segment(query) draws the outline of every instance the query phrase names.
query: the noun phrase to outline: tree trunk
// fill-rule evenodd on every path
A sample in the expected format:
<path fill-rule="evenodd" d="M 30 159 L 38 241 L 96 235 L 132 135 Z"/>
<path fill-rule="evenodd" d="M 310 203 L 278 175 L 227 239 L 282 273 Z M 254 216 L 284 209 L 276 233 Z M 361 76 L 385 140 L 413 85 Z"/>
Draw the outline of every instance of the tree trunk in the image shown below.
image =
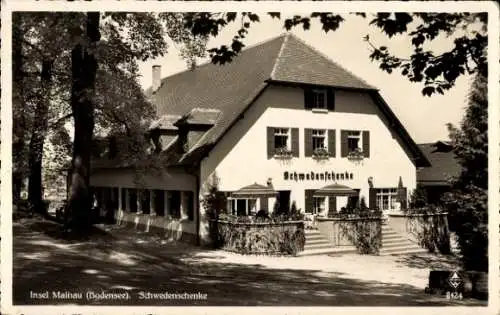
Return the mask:
<path fill-rule="evenodd" d="M 35 115 L 29 149 L 29 171 L 30 169 L 28 191 L 30 204 L 34 207 L 35 211 L 39 213 L 46 214 L 46 210 L 43 203 L 42 188 L 42 168 L 43 150 L 48 121 L 48 117 L 49 103 L 52 75 L 53 60 L 42 60 L 41 79 L 41 94 L 35 111 Z"/>
<path fill-rule="evenodd" d="M 13 143 L 12 147 L 13 155 L 13 177 L 12 179 L 13 201 L 16 202 L 20 199 L 20 195 L 23 187 L 24 171 L 23 165 L 25 149 L 26 108 L 25 107 L 23 87 L 23 80 L 24 76 L 23 71 L 23 57 L 22 50 L 23 32 L 21 23 L 21 19 L 19 14 L 14 13 L 12 18 L 13 20 L 13 43 L 12 76 L 13 93 L 12 97 L 13 107 L 13 114 L 14 118 L 13 123 Z"/>
<path fill-rule="evenodd" d="M 69 211 L 68 215 L 71 227 L 83 232 L 87 231 L 91 224 L 90 219 L 91 200 L 89 192 L 89 184 L 91 148 L 91 144 L 94 127 L 94 100 L 96 75 L 98 64 L 94 53 L 96 44 L 100 39 L 99 24 L 100 16 L 98 12 L 89 12 L 87 15 L 87 23 L 86 36 L 82 36 L 84 39 L 73 48 L 71 57 L 72 63 L 72 83 L 71 104 L 74 120 L 74 139 L 72 163 L 74 168 L 71 171 L 70 180 Z"/>

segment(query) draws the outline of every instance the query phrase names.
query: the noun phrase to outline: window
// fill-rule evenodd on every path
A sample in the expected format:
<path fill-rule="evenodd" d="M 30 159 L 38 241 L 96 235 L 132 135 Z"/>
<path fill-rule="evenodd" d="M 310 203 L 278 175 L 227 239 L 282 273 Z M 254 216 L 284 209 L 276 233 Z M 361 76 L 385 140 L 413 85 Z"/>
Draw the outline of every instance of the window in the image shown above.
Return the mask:
<path fill-rule="evenodd" d="M 362 150 L 362 141 L 361 132 L 359 131 L 349 131 L 347 134 L 347 142 L 348 152 L 352 152 L 358 150 Z"/>
<path fill-rule="evenodd" d="M 396 209 L 397 195 L 397 189 L 395 188 L 384 188 L 382 189 L 377 189 L 377 197 L 376 201 L 378 206 L 380 210 L 392 210 Z"/>
<path fill-rule="evenodd" d="M 194 194 L 192 191 L 188 191 L 186 192 L 187 196 L 187 200 L 186 204 L 187 208 L 188 220 L 193 221 L 194 219 Z"/>
<path fill-rule="evenodd" d="M 324 130 L 312 130 L 312 141 L 313 151 L 321 148 L 322 149 L 326 149 L 326 131 Z"/>
<path fill-rule="evenodd" d="M 327 95 L 326 90 L 322 89 L 314 89 L 316 90 L 312 90 L 311 94 L 312 100 L 312 108 L 315 109 L 327 109 Z"/>
<path fill-rule="evenodd" d="M 150 191 L 145 189 L 139 191 L 139 196 L 141 205 L 141 209 L 142 213 L 149 214 L 150 212 L 151 205 L 150 200 Z"/>
<path fill-rule="evenodd" d="M 137 212 L 137 190 L 135 189 L 128 189 L 129 201 L 129 208 L 130 212 Z"/>
<path fill-rule="evenodd" d="M 169 201 L 169 205 L 170 215 L 174 218 L 180 218 L 181 216 L 180 207 L 181 209 L 181 204 L 180 191 L 170 191 L 168 195 Z"/>
<path fill-rule="evenodd" d="M 319 214 L 324 212 L 325 211 L 326 197 L 313 197 L 313 214 Z"/>
<path fill-rule="evenodd" d="M 122 210 L 129 210 L 127 203 L 127 198 L 126 194 L 127 188 L 121 188 L 121 204 Z"/>
<path fill-rule="evenodd" d="M 257 211 L 257 200 L 255 199 L 230 199 L 231 201 L 231 209 L 232 215 L 242 216 L 251 215 L 255 215 Z"/>
<path fill-rule="evenodd" d="M 164 216 L 165 214 L 165 198 L 164 200 L 165 195 L 163 190 L 154 190 L 154 205 L 155 213 L 160 216 Z"/>
<path fill-rule="evenodd" d="M 275 149 L 281 149 L 285 148 L 286 149 L 290 149 L 289 139 L 290 139 L 289 133 L 289 129 L 287 128 L 275 128 L 274 131 L 274 141 Z"/>

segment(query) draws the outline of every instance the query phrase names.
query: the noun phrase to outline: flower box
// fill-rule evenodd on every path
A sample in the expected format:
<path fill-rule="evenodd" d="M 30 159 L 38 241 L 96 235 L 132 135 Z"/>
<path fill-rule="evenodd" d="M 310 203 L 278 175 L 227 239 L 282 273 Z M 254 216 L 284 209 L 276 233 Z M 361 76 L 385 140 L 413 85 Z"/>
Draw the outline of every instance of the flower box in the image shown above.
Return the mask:
<path fill-rule="evenodd" d="M 329 158 L 329 152 L 324 148 L 318 148 L 313 151 L 313 158 L 318 160 L 327 159 Z"/>
<path fill-rule="evenodd" d="M 347 158 L 350 160 L 362 160 L 364 159 L 364 155 L 362 150 L 358 148 L 348 153 Z"/>
<path fill-rule="evenodd" d="M 278 148 L 280 149 L 276 149 L 275 154 L 275 158 L 284 159 L 290 159 L 294 156 L 293 155 L 292 151 L 287 148 Z"/>

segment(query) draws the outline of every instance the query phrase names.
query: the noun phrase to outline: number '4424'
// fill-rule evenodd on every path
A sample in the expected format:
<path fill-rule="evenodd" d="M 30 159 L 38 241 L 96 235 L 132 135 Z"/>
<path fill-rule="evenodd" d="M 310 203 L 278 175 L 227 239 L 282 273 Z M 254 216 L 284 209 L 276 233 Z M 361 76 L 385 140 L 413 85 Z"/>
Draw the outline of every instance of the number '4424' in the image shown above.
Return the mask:
<path fill-rule="evenodd" d="M 452 300 L 462 300 L 463 298 L 463 296 L 461 292 L 450 292 L 448 291 L 446 295 L 447 297 L 447 299 Z"/>

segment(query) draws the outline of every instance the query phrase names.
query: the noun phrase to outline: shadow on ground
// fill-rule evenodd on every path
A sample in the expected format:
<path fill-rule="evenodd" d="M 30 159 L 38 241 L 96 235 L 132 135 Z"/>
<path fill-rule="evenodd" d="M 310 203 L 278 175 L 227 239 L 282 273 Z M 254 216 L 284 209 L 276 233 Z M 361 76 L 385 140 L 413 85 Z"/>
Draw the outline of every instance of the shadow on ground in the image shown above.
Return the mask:
<path fill-rule="evenodd" d="M 396 259 L 396 262 L 404 265 L 411 268 L 421 269 L 444 270 L 454 270 L 460 265 L 460 261 L 458 257 L 453 255 L 440 255 L 428 254 L 426 255 L 413 255 L 401 256 Z"/>
<path fill-rule="evenodd" d="M 272 269 L 259 265 L 225 263 L 213 260 L 214 253 L 200 248 L 174 243 L 163 244 L 159 239 L 155 241 L 140 235 L 120 234 L 119 230 L 95 233 L 86 241 L 65 240 L 61 235 L 57 223 L 47 221 L 23 220 L 14 223 L 14 255 L 13 304 L 18 305 L 49 304 L 133 305 L 216 305 L 247 306 L 259 305 L 280 306 L 360 306 L 455 305 L 442 297 L 426 295 L 422 289 L 405 284 L 396 284 L 350 279 L 341 273 L 316 270 Z M 207 293 L 207 300 L 148 300 L 139 298 L 139 291 L 151 292 L 188 293 Z M 57 290 L 84 293 L 82 299 L 35 299 L 30 297 L 30 292 L 43 293 Z M 87 291 L 102 292 L 129 292 L 130 299 L 98 300 L 84 298 Z M 211 261 L 204 260 L 204 254 L 210 255 Z"/>

